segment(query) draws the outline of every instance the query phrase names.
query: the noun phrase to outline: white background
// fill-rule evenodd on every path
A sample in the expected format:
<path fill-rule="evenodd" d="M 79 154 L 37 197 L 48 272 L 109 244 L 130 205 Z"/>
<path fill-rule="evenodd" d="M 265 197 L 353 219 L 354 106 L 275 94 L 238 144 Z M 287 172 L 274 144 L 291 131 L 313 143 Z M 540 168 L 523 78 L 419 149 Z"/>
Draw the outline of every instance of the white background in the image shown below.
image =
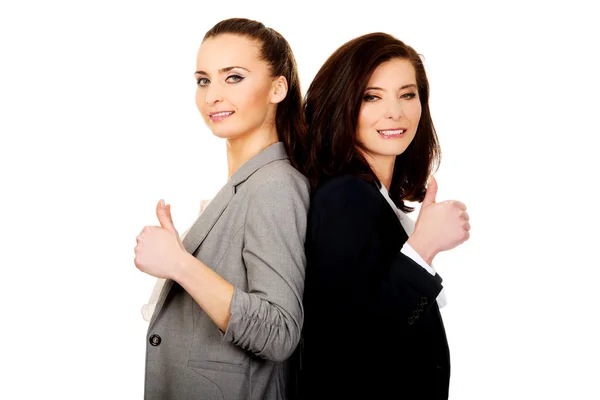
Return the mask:
<path fill-rule="evenodd" d="M 467 203 L 472 220 L 472 240 L 435 260 L 444 280 L 450 304 L 443 310 L 452 356 L 451 399 L 599 399 L 598 256 L 600 218 L 597 204 L 599 111 L 598 14 L 584 1 L 459 2 L 375 1 L 356 2 L 174 1 L 36 1 L 2 2 L 0 9 L 0 172 L 1 360 L 0 399 L 142 399 L 147 322 L 141 319 L 140 308 L 149 296 L 155 280 L 138 271 L 132 263 L 136 236 L 145 224 L 156 224 L 154 206 L 161 197 L 172 204 L 175 223 L 181 233 L 195 220 L 200 199 L 211 197 L 226 180 L 225 144 L 210 135 L 195 107 L 194 56 L 207 29 L 223 18 L 239 16 L 257 19 L 281 32 L 290 41 L 298 62 L 304 91 L 325 59 L 346 40 L 371 31 L 390 32 L 424 55 L 431 86 L 431 109 L 444 154 L 438 175 L 438 200 L 457 199 Z"/>

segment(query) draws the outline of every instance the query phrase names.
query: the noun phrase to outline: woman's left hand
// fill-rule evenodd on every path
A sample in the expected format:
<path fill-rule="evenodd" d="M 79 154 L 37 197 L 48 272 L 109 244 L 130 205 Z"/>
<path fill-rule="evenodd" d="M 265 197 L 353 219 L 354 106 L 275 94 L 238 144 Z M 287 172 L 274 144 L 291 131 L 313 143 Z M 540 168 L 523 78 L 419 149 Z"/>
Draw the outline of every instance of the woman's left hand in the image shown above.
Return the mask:
<path fill-rule="evenodd" d="M 161 226 L 145 226 L 136 239 L 137 244 L 134 250 L 135 254 L 134 262 L 137 268 L 141 271 L 158 278 L 173 279 L 176 273 L 178 268 L 182 265 L 183 261 L 188 254 L 184 247 L 172 220 L 170 209 L 170 205 L 165 205 L 164 200 L 160 200 L 157 205 L 156 213 Z"/>

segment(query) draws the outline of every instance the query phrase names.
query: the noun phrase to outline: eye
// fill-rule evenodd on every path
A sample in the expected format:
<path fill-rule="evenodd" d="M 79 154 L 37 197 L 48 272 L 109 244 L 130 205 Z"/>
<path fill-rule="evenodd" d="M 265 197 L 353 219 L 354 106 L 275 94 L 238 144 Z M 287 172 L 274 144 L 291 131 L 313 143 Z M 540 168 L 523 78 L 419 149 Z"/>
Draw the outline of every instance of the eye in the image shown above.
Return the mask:
<path fill-rule="evenodd" d="M 199 87 L 203 87 L 207 86 L 210 82 L 210 80 L 206 78 L 200 77 L 202 78 L 198 78 L 197 83 L 197 84 Z"/>
<path fill-rule="evenodd" d="M 226 82 L 231 83 L 237 83 L 243 80 L 245 78 L 239 75 L 235 75 L 235 74 L 227 77 Z"/>
<path fill-rule="evenodd" d="M 368 94 L 363 97 L 364 102 L 365 101 L 368 102 L 372 102 L 376 101 L 381 98 L 380 97 L 373 95 Z"/>
<path fill-rule="evenodd" d="M 412 92 L 410 92 L 402 95 L 401 96 L 402 99 L 412 99 L 416 97 L 416 93 Z"/>

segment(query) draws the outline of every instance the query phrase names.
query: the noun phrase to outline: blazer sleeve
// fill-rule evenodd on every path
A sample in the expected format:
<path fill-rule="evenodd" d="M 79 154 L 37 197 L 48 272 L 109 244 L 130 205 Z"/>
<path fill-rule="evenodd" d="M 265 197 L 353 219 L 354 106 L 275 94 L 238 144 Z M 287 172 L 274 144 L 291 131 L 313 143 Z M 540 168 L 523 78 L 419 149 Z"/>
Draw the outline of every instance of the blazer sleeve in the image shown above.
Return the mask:
<path fill-rule="evenodd" d="M 307 242 L 308 265 L 305 297 L 308 311 L 321 315 L 323 325 L 333 321 L 338 325 L 353 325 L 345 327 L 350 331 L 363 328 L 377 331 L 380 326 L 391 324 L 396 328 L 409 329 L 417 324 L 419 315 L 433 305 L 442 288 L 441 281 L 438 276 L 432 276 L 414 261 L 399 251 L 401 247 L 398 243 L 398 253 L 389 253 L 390 238 L 382 237 L 386 234 L 380 227 L 383 210 L 381 197 L 375 188 L 359 178 L 347 177 L 320 194 L 312 203 Z"/>
<path fill-rule="evenodd" d="M 280 179 L 270 180 L 255 190 L 250 196 L 244 232 L 243 260 L 246 267 L 248 286 L 248 292 L 235 288 L 230 308 L 231 317 L 223 338 L 259 357 L 275 361 L 281 361 L 287 359 L 295 349 L 299 341 L 304 318 L 302 300 L 304 285 L 306 258 L 304 250 L 309 199 L 309 190 L 307 182 L 300 179 L 291 179 Z"/>

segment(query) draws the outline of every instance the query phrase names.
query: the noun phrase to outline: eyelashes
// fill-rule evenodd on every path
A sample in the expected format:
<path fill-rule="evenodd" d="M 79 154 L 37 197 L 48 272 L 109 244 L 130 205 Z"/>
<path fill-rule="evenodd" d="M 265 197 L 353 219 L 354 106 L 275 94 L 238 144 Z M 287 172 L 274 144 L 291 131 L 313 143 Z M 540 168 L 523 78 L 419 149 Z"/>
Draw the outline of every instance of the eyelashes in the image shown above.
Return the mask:
<path fill-rule="evenodd" d="M 225 80 L 225 82 L 233 84 L 241 82 L 245 78 L 242 76 L 235 74 L 231 75 L 229 75 Z M 197 79 L 197 85 L 200 87 L 205 87 L 209 85 L 210 84 L 210 80 L 209 79 L 204 77 L 201 77 Z"/>
<path fill-rule="evenodd" d="M 199 87 L 203 87 L 208 85 L 210 81 L 206 78 L 201 78 L 197 79 L 197 84 Z"/>
<path fill-rule="evenodd" d="M 234 74 L 227 77 L 226 82 L 231 83 L 236 83 L 240 82 L 245 78 L 239 75 Z"/>
<path fill-rule="evenodd" d="M 376 95 L 366 94 L 362 99 L 366 102 L 374 102 L 381 99 L 382 98 Z M 400 96 L 400 99 L 411 100 L 409 99 L 413 99 L 418 95 L 414 92 L 407 92 L 409 93 L 405 93 Z"/>

